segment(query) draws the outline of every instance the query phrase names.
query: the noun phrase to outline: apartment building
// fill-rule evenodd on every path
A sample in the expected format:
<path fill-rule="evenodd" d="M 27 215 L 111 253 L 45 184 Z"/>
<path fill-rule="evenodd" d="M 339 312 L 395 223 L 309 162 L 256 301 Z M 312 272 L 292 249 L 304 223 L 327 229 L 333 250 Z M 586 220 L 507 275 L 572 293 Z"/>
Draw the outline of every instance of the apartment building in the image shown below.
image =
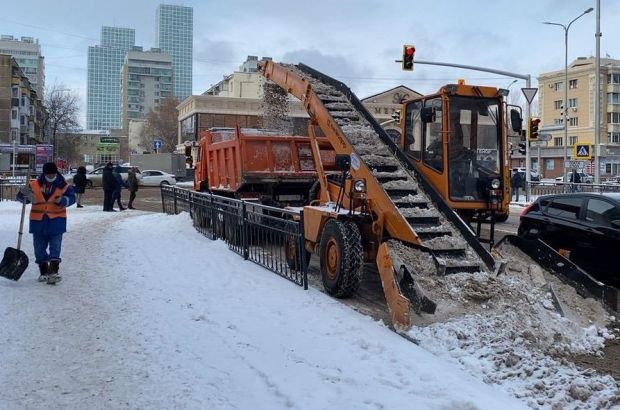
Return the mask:
<path fill-rule="evenodd" d="M 173 69 L 171 56 L 155 48 L 143 52 L 142 47 L 134 47 L 126 55 L 121 74 L 121 88 L 122 128 L 126 130 L 129 128 L 129 121 L 134 120 L 140 121 L 145 119 L 150 110 L 155 109 L 163 99 L 173 96 Z"/>
<path fill-rule="evenodd" d="M 35 87 L 11 55 L 0 54 L 0 171 L 10 171 L 15 158 L 16 169 L 27 171 L 34 169 L 34 164 L 36 145 L 44 142 L 45 136 L 44 127 L 47 114 L 42 102 L 38 95 Z"/>
<path fill-rule="evenodd" d="M 22 71 L 28 78 L 41 100 L 43 99 L 45 84 L 45 72 L 44 58 L 41 54 L 41 47 L 37 39 L 23 36 L 19 39 L 10 35 L 3 35 L 0 35 L 0 54 L 11 55 L 20 67 Z"/>
<path fill-rule="evenodd" d="M 566 86 L 568 97 L 566 111 L 568 130 L 568 140 L 564 141 L 564 130 L 547 133 L 551 139 L 540 146 L 540 170 L 544 176 L 549 178 L 562 175 L 563 169 L 564 145 L 567 145 L 568 159 L 572 159 L 573 147 L 577 144 L 595 144 L 595 92 L 596 88 L 595 77 L 595 58 L 579 57 L 568 65 L 568 83 L 563 69 L 542 74 L 538 77 L 539 87 L 539 107 L 542 127 L 564 125 L 564 94 Z M 600 163 L 600 176 L 605 177 L 620 174 L 620 60 L 602 58 L 600 69 L 601 86 Z M 532 167 L 536 169 L 538 161 L 538 147 L 532 147 Z M 587 172 L 593 173 L 594 160 L 585 166 Z M 520 164 L 524 159 L 516 155 Z"/>

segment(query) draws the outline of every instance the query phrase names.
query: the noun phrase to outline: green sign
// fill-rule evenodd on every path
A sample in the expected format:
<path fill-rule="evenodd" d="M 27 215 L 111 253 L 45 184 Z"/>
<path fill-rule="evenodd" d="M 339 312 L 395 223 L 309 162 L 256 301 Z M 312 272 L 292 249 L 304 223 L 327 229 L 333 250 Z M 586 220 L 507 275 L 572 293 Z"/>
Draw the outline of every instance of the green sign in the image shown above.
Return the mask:
<path fill-rule="evenodd" d="M 100 143 L 111 143 L 118 144 L 119 142 L 119 138 L 117 137 L 102 136 L 101 138 L 100 136 Z"/>
<path fill-rule="evenodd" d="M 107 153 L 114 152 L 118 152 L 119 150 L 119 144 L 117 143 L 97 143 L 96 147 L 96 151 L 99 152 L 103 152 Z"/>

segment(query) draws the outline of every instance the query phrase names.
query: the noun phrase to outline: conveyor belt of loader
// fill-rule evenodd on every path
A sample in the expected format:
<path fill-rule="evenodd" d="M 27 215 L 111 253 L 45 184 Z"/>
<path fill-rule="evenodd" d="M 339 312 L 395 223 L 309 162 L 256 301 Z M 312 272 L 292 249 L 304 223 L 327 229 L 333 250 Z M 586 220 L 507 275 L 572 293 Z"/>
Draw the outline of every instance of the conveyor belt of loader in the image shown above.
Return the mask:
<path fill-rule="evenodd" d="M 452 273 L 485 271 L 494 267 L 494 259 L 475 237 L 467 225 L 462 221 L 396 146 L 385 132 L 352 92 L 343 84 L 300 63 L 301 65 L 286 65 L 293 73 L 302 77 L 311 84 L 312 88 L 351 145 L 361 160 L 368 168 L 383 190 L 382 194 L 391 201 L 402 217 L 402 223 L 410 226 L 420 243 L 413 246 L 392 236 L 388 243 L 390 247 L 395 270 L 404 264 L 411 273 L 447 274 Z M 419 244 L 423 250 L 431 252 L 421 252 Z"/>

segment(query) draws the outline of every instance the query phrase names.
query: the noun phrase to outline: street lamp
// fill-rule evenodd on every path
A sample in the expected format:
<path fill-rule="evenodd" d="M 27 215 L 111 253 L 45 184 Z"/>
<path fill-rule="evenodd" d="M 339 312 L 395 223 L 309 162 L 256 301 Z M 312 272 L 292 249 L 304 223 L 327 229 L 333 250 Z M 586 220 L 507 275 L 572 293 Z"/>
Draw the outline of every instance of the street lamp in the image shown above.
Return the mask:
<path fill-rule="evenodd" d="M 566 166 L 567 158 L 568 130 L 568 59 L 568 32 L 571 25 L 577 20 L 586 14 L 592 12 L 594 8 L 589 8 L 572 20 L 566 25 L 560 23 L 548 22 L 543 22 L 543 24 L 560 26 L 564 29 L 565 49 L 565 71 L 564 94 L 563 114 L 564 132 L 564 150 L 563 167 L 564 169 L 563 174 L 564 182 L 567 182 L 567 170 Z"/>

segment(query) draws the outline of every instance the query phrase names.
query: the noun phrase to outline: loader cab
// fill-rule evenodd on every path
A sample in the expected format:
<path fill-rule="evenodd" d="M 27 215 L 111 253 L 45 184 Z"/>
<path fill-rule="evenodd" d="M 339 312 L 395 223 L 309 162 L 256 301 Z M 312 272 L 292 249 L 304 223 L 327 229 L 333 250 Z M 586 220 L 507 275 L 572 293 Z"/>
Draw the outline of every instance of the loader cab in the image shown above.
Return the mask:
<path fill-rule="evenodd" d="M 507 194 L 508 180 L 505 176 L 506 160 L 504 153 L 506 135 L 502 99 L 496 88 L 468 86 L 461 84 L 446 85 L 436 94 L 419 98 L 405 103 L 402 111 L 405 115 L 402 134 L 401 147 L 416 167 L 428 180 L 445 200 L 462 215 L 470 216 L 491 211 L 507 214 L 509 199 Z"/>

